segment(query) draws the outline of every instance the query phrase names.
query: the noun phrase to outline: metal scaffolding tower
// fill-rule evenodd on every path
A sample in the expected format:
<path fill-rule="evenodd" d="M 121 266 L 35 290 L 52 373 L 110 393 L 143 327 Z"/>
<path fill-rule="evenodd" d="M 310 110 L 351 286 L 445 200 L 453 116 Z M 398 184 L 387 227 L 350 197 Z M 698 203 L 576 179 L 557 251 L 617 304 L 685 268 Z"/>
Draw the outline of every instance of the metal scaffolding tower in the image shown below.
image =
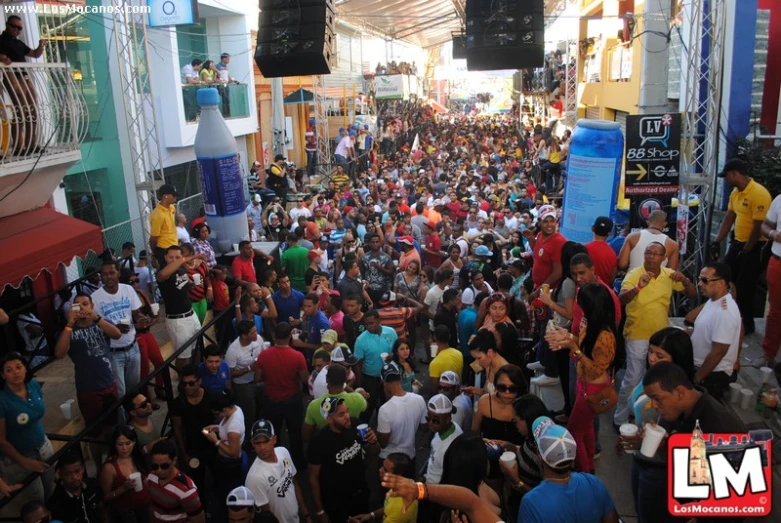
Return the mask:
<path fill-rule="evenodd" d="M 112 15 L 114 37 L 118 62 L 119 79 L 122 99 L 127 120 L 127 128 L 132 165 L 135 173 L 137 196 L 144 246 L 148 245 L 150 238 L 148 216 L 157 201 L 156 190 L 164 181 L 161 143 L 156 124 L 157 118 L 153 91 L 150 79 L 150 69 L 146 63 L 148 55 L 147 30 L 143 14 L 135 14 L 131 11 L 142 12 L 143 0 L 111 0 L 114 11 Z"/>
<path fill-rule="evenodd" d="M 565 71 L 565 103 L 564 124 L 569 129 L 574 129 L 577 120 L 578 98 L 578 44 L 577 40 L 569 40 L 567 43 L 567 49 Z"/>
<path fill-rule="evenodd" d="M 682 75 L 681 108 L 683 115 L 683 134 L 681 156 L 681 186 L 678 211 L 678 231 L 691 236 L 682 242 L 682 270 L 691 277 L 697 275 L 700 269 L 707 261 L 713 215 L 717 194 L 719 127 L 726 20 L 725 0 L 692 0 L 684 5 L 682 36 L 685 45 L 681 58 Z M 688 205 L 690 193 L 698 193 L 700 203 L 692 217 Z"/>
<path fill-rule="evenodd" d="M 314 99 L 314 103 L 316 126 L 316 139 L 317 143 L 316 168 L 315 172 L 319 177 L 319 184 L 327 185 L 327 178 L 329 178 L 331 173 L 331 166 L 329 140 L 328 120 L 326 112 L 326 93 L 325 80 L 323 75 L 314 75 L 312 80 Z"/>

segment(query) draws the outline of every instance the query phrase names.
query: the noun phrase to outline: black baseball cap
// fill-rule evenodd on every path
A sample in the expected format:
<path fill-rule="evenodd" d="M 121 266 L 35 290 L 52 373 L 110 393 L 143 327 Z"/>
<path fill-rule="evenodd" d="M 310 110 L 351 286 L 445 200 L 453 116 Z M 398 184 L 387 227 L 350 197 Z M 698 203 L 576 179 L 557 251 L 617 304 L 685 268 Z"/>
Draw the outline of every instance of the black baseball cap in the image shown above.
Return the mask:
<path fill-rule="evenodd" d="M 748 175 L 749 170 L 748 165 L 745 161 L 739 158 L 732 158 L 726 162 L 724 166 L 722 171 L 717 175 L 720 177 L 725 177 L 727 172 L 732 171 L 736 171 L 742 173 L 740 174 Z"/>
<path fill-rule="evenodd" d="M 601 216 L 596 218 L 594 223 L 592 227 L 594 233 L 599 236 L 608 236 L 612 232 L 613 228 L 613 222 L 609 217 Z"/>
<path fill-rule="evenodd" d="M 401 375 L 400 370 L 396 363 L 390 362 L 392 363 L 385 363 L 381 370 L 381 378 L 383 382 L 399 381 L 401 379 Z"/>
<path fill-rule="evenodd" d="M 281 154 L 277 154 L 274 161 L 286 160 L 286 158 Z"/>
<path fill-rule="evenodd" d="M 176 188 L 172 185 L 168 184 L 164 184 L 159 188 L 158 193 L 159 197 L 163 198 L 162 197 L 169 194 L 178 197 L 178 193 Z"/>
<path fill-rule="evenodd" d="M 275 435 L 274 427 L 270 422 L 264 419 L 258 419 L 253 425 L 251 431 L 251 438 L 253 441 L 258 438 L 263 437 L 270 439 Z"/>

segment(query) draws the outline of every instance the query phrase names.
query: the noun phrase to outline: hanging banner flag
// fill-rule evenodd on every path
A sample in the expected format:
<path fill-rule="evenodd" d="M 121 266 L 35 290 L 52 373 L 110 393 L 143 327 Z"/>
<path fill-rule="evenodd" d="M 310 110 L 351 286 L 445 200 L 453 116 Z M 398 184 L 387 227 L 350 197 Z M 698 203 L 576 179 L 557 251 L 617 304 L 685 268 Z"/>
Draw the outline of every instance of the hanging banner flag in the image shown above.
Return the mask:
<path fill-rule="evenodd" d="M 416 152 L 420 147 L 419 136 L 417 133 L 416 135 L 412 145 L 411 152 Z"/>
<path fill-rule="evenodd" d="M 388 99 L 403 99 L 405 92 L 409 90 L 408 83 L 405 90 L 405 79 L 404 75 L 388 75 L 386 76 L 377 76 L 375 80 L 375 99 L 379 100 Z"/>

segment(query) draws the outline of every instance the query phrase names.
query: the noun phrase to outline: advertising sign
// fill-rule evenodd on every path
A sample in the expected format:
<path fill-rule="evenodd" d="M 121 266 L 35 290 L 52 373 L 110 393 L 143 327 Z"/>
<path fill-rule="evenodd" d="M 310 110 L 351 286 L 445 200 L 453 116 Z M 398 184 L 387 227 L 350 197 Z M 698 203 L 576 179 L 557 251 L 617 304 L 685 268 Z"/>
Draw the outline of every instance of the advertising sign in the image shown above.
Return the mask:
<path fill-rule="evenodd" d="M 595 158 L 571 154 L 568 158 L 567 170 L 566 200 L 564 204 L 564 214 L 560 225 L 561 231 L 569 240 L 585 243 L 590 242 L 593 238 L 591 227 L 597 217 L 602 216 L 610 216 L 614 214 L 617 185 L 617 169 L 619 162 L 616 158 Z"/>
<path fill-rule="evenodd" d="M 404 98 L 405 86 L 406 83 L 404 75 L 391 75 L 387 76 L 377 76 L 375 80 L 375 99 L 379 100 L 386 99 L 396 99 L 400 100 Z"/>
<path fill-rule="evenodd" d="M 679 188 L 680 154 L 681 134 L 681 115 L 677 113 L 669 113 L 661 115 L 627 115 L 625 164 L 626 168 L 625 192 L 626 196 L 648 196 L 677 195 Z"/>
<path fill-rule="evenodd" d="M 197 0 L 147 0 L 147 4 L 149 8 L 148 23 L 150 27 L 160 27 L 193 24 L 199 21 L 197 6 Z"/>

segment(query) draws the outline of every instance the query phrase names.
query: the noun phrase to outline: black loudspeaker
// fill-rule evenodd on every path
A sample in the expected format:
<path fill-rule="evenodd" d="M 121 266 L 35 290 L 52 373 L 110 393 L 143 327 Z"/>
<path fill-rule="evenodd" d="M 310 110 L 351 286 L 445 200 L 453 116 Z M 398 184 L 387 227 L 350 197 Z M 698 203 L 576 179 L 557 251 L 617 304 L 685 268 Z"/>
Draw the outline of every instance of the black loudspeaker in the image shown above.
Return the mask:
<path fill-rule="evenodd" d="M 466 50 L 466 35 L 453 35 L 452 40 L 453 45 L 452 56 L 453 59 L 467 59 Z"/>
<path fill-rule="evenodd" d="M 544 66 L 544 0 L 466 0 L 466 54 L 468 70 L 490 70 L 535 68 Z"/>
<path fill-rule="evenodd" d="M 334 9 L 333 0 L 260 0 L 259 25 L 255 60 L 262 74 L 267 78 L 303 75 L 330 74 L 332 62 L 335 54 Z"/>

